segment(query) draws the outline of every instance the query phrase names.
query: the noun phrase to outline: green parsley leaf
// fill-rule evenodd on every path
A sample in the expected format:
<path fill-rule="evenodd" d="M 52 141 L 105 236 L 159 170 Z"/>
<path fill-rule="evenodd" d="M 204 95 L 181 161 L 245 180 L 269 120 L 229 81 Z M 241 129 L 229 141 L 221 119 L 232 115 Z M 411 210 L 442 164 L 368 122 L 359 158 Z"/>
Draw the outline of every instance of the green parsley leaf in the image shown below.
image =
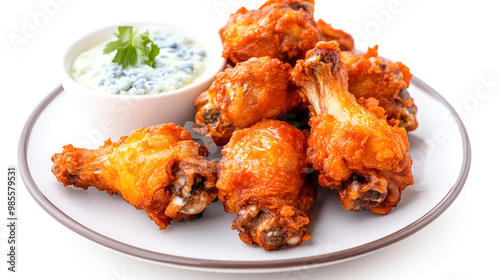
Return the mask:
<path fill-rule="evenodd" d="M 107 43 L 103 51 L 104 54 L 109 54 L 116 50 L 116 54 L 112 61 L 121 65 L 125 68 L 129 66 L 136 66 L 142 64 L 146 64 L 153 67 L 155 57 L 159 54 L 159 47 L 149 39 L 149 31 L 145 31 L 144 33 L 140 34 L 130 26 L 118 26 L 118 33 L 114 33 L 118 40 Z"/>

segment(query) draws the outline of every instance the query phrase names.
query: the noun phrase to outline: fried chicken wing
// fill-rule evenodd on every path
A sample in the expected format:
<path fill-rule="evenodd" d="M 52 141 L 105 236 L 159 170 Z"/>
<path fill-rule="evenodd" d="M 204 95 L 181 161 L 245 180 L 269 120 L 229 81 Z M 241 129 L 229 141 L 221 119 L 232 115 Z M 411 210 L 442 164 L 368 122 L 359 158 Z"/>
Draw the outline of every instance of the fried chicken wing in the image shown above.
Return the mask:
<path fill-rule="evenodd" d="M 247 60 L 252 57 L 259 57 L 268 56 L 292 63 L 299 58 L 303 58 L 307 50 L 311 49 L 320 39 L 320 34 L 313 17 L 314 5 L 314 0 L 272 0 L 267 2 L 258 9 L 249 11 L 243 7 L 230 16 L 226 25 L 219 32 L 223 45 L 223 57 L 227 58 L 234 63 L 242 62 Z"/>
<path fill-rule="evenodd" d="M 343 207 L 351 211 L 368 210 L 375 213 L 386 214 L 399 203 L 402 191 L 414 181 L 411 170 L 412 158 L 407 154 L 409 147 L 405 129 L 388 125 L 385 119 L 384 110 L 377 106 L 377 101 L 373 99 L 361 100 L 362 106 L 348 90 L 348 77 L 346 67 L 342 62 L 338 42 L 319 42 L 315 48 L 308 52 L 305 60 L 298 61 L 292 73 L 292 78 L 301 88 L 301 93 L 310 103 L 310 108 L 314 116 L 310 121 L 311 132 L 308 140 L 307 161 L 320 172 L 319 181 L 320 185 L 336 190 Z"/>
<path fill-rule="evenodd" d="M 418 123 L 416 119 L 417 108 L 407 89 L 411 80 L 412 76 L 408 68 L 400 62 L 393 62 L 389 60 L 378 56 L 378 45 L 373 48 L 369 48 L 367 53 L 363 54 L 355 52 L 342 52 L 341 60 L 347 67 L 349 80 L 348 91 L 358 98 L 362 97 L 366 98 L 373 97 L 379 101 L 379 106 L 383 107 L 387 113 L 387 118 L 389 122 L 404 128 L 408 131 L 416 130 Z"/>
<path fill-rule="evenodd" d="M 315 190 L 312 184 L 305 182 L 306 154 L 306 138 L 301 131 L 282 121 L 276 120 L 264 120 L 251 127 L 236 131 L 230 141 L 222 150 L 223 157 L 219 164 L 218 180 L 216 185 L 219 190 L 219 198 L 224 204 L 225 211 L 229 213 L 236 213 L 237 217 L 233 222 L 232 228 L 238 231 L 241 240 L 246 243 L 262 247 L 268 250 L 277 250 L 284 247 L 300 245 L 303 241 L 311 239 L 308 227 L 310 221 L 309 210 L 312 206 L 315 196 Z"/>
<path fill-rule="evenodd" d="M 124 136 L 116 143 L 108 140 L 99 148 L 94 150 L 81 148 L 76 148 L 71 145 L 64 146 L 63 151 L 52 156 L 53 165 L 52 170 L 58 181 L 62 182 L 64 186 L 72 185 L 76 187 L 85 189 L 92 186 L 111 195 L 118 194 L 129 203 L 139 209 L 145 210 L 148 216 L 163 230 L 167 227 L 172 219 L 176 221 L 187 220 L 199 217 L 209 203 L 216 199 L 217 193 L 215 186 L 217 166 L 215 162 L 204 160 L 203 151 L 197 143 L 191 140 L 191 134 L 181 127 L 174 124 L 164 124 L 147 128 L 143 127 L 132 132 L 130 136 Z"/>
<path fill-rule="evenodd" d="M 229 68 L 215 76 L 214 81 L 208 91 L 201 94 L 195 101 L 196 114 L 195 119 L 197 126 L 196 132 L 202 134 L 209 134 L 217 145 L 221 146 L 227 143 L 235 130 L 246 128 L 265 118 L 273 118 L 289 111 L 301 103 L 301 97 L 292 86 L 289 80 L 290 65 L 282 62 L 276 58 L 260 57 L 239 63 L 233 68 Z"/>
<path fill-rule="evenodd" d="M 322 41 L 337 41 L 341 50 L 344 51 L 350 51 L 354 50 L 354 40 L 351 35 L 347 33 L 342 30 L 333 28 L 332 26 L 321 19 L 317 20 L 317 26 L 320 32 Z"/>

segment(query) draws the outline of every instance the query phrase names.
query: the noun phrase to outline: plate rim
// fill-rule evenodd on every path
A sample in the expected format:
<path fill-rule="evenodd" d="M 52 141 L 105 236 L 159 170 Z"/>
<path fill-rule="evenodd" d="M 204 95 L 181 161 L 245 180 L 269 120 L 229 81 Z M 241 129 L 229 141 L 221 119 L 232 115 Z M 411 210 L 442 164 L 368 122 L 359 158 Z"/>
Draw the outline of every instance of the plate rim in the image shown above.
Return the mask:
<path fill-rule="evenodd" d="M 297 258 L 281 260 L 253 261 L 236 261 L 214 260 L 176 256 L 152 251 L 127 244 L 103 235 L 79 223 L 68 216 L 55 205 L 48 200 L 36 184 L 31 174 L 27 161 L 27 150 L 32 129 L 38 118 L 44 110 L 64 89 L 60 84 L 40 102 L 29 116 L 22 130 L 18 145 L 18 164 L 21 177 L 28 191 L 39 205 L 43 209 L 53 218 L 76 233 L 98 244 L 126 255 L 147 261 L 176 267 L 194 270 L 225 272 L 267 272 L 290 271 L 330 265 L 363 256 L 377 251 L 398 242 L 415 233 L 432 222 L 443 213 L 457 198 L 464 186 L 469 173 L 471 162 L 471 147 L 469 138 L 465 127 L 457 112 L 438 92 L 418 78 L 413 75 L 412 84 L 423 89 L 425 93 L 431 96 L 447 109 L 457 124 L 462 139 L 463 151 L 463 160 L 459 176 L 444 198 L 423 216 L 397 231 L 376 240 L 354 247 L 340 251 L 302 258 Z"/>

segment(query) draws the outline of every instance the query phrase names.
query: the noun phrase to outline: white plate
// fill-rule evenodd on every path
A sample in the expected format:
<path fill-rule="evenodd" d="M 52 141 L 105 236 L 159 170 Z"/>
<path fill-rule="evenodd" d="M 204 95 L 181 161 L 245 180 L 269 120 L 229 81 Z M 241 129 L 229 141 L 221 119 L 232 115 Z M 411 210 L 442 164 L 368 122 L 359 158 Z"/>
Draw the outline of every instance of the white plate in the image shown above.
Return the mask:
<path fill-rule="evenodd" d="M 415 184 L 407 188 L 403 193 L 401 202 L 390 214 L 382 216 L 366 212 L 348 212 L 341 207 L 334 192 L 320 187 L 318 198 L 311 211 L 312 219 L 311 226 L 312 240 L 304 242 L 301 246 L 270 252 L 244 244 L 240 240 L 236 231 L 231 230 L 231 223 L 236 215 L 225 213 L 220 202 L 212 203 L 205 212 L 203 218 L 189 222 L 174 222 L 164 231 L 160 231 L 144 212 L 136 210 L 118 196 L 111 196 L 91 188 L 87 191 L 71 187 L 64 188 L 51 173 L 51 156 L 62 150 L 62 146 L 69 143 L 81 146 L 95 146 L 101 144 L 106 136 L 87 122 L 85 117 L 92 112 L 80 112 L 77 103 L 59 86 L 43 100 L 28 119 L 20 139 L 18 155 L 21 175 L 28 190 L 43 209 L 65 226 L 95 242 L 123 253 L 143 259 L 168 265 L 200 270 L 242 272 L 282 271 L 321 266 L 347 260 L 370 253 L 394 243 L 416 232 L 431 222 L 446 210 L 459 194 L 464 185 L 469 171 L 471 159 L 470 145 L 466 131 L 456 112 L 438 93 L 414 76 L 409 90 L 418 107 L 418 119 L 420 124 L 417 130 L 409 133 L 410 153 L 414 160 L 413 169 Z M 112 140 L 117 140 L 119 135 L 111 135 Z"/>

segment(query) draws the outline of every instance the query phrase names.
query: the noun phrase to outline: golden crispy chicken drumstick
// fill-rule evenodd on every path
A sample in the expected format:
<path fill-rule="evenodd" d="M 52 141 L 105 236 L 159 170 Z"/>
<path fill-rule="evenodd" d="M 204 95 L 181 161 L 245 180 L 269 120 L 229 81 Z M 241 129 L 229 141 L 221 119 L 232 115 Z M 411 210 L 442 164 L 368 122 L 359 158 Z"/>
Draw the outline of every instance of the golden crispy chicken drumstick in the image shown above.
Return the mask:
<path fill-rule="evenodd" d="M 367 53 L 363 54 L 355 52 L 342 52 L 341 60 L 346 65 L 349 79 L 348 91 L 357 98 L 367 98 L 372 97 L 378 100 L 381 107 L 386 110 L 388 122 L 404 128 L 408 131 L 416 130 L 418 124 L 416 117 L 417 109 L 407 89 L 409 85 L 412 75 L 404 64 L 400 62 L 393 62 L 389 60 L 378 56 L 378 45 L 373 48 L 369 48 Z"/>
<path fill-rule="evenodd" d="M 226 24 L 219 32 L 223 46 L 223 57 L 227 58 L 234 64 L 245 61 L 252 57 L 260 57 L 267 56 L 280 59 L 293 65 L 297 59 L 303 59 L 307 51 L 313 48 L 316 43 L 322 40 L 326 41 L 335 40 L 339 42 L 342 50 L 353 50 L 354 42 L 350 34 L 338 29 L 333 28 L 322 20 L 315 22 L 314 17 L 314 0 L 269 0 L 258 9 L 249 11 L 243 7 L 230 16 Z"/>
<path fill-rule="evenodd" d="M 265 118 L 274 118 L 288 112 L 301 103 L 301 97 L 292 86 L 289 73 L 290 65 L 282 62 L 276 58 L 260 57 L 243 62 L 216 75 L 213 83 L 207 92 L 202 93 L 195 101 L 196 114 L 195 119 L 197 127 L 196 132 L 200 134 L 209 134 L 217 145 L 221 146 L 227 143 L 235 130 L 246 128 Z"/>
<path fill-rule="evenodd" d="M 408 154 L 409 146 L 405 130 L 388 124 L 384 118 L 384 111 L 376 105 L 377 101 L 373 99 L 360 100 L 365 106 L 358 103 L 353 95 L 348 92 L 348 78 L 346 69 L 342 62 L 338 42 L 319 42 L 315 48 L 308 52 L 305 60 L 298 61 L 292 73 L 293 80 L 302 87 L 301 92 L 311 103 L 310 109 L 315 116 L 310 120 L 311 129 L 307 152 L 308 162 L 320 172 L 319 183 L 323 186 L 336 190 L 343 207 L 351 211 L 368 210 L 375 213 L 386 214 L 399 203 L 402 191 L 413 182 L 411 168 L 412 160 Z"/>
<path fill-rule="evenodd" d="M 298 58 L 303 58 L 307 50 L 313 48 L 316 42 L 320 41 L 320 34 L 313 17 L 314 4 L 314 0 L 272 0 L 267 2 L 258 9 L 249 11 L 243 7 L 230 16 L 227 23 L 219 32 L 223 45 L 223 57 L 228 58 L 231 62 L 236 63 L 245 61 L 252 57 L 259 57 L 268 56 L 292 63 Z"/>
<path fill-rule="evenodd" d="M 284 247 L 300 245 L 303 241 L 311 239 L 308 227 L 310 221 L 309 210 L 312 206 L 315 196 L 313 185 L 305 182 L 306 154 L 306 138 L 301 131 L 282 121 L 276 120 L 264 120 L 249 128 L 236 131 L 230 141 L 222 150 L 223 157 L 219 164 L 219 177 L 216 185 L 219 190 L 219 198 L 224 204 L 225 211 L 229 213 L 235 213 L 239 216 L 234 220 L 232 228 L 237 230 L 242 241 L 248 244 L 262 247 L 268 250 L 277 250 Z"/>
<path fill-rule="evenodd" d="M 218 196 L 215 186 L 217 166 L 215 162 L 205 160 L 202 155 L 203 151 L 197 143 L 191 140 L 191 134 L 181 127 L 174 124 L 164 124 L 147 128 L 143 127 L 132 132 L 130 136 L 125 136 L 115 143 L 108 139 L 102 147 L 95 150 L 76 148 L 71 145 L 64 146 L 63 151 L 52 156 L 53 165 L 52 170 L 58 181 L 62 182 L 64 186 L 71 185 L 80 188 L 86 189 L 91 186 L 111 194 L 119 194 L 129 203 L 139 209 L 145 210 L 148 216 L 163 230 L 167 227 L 172 219 L 176 221 L 193 219 L 200 216 L 208 204 Z"/>

